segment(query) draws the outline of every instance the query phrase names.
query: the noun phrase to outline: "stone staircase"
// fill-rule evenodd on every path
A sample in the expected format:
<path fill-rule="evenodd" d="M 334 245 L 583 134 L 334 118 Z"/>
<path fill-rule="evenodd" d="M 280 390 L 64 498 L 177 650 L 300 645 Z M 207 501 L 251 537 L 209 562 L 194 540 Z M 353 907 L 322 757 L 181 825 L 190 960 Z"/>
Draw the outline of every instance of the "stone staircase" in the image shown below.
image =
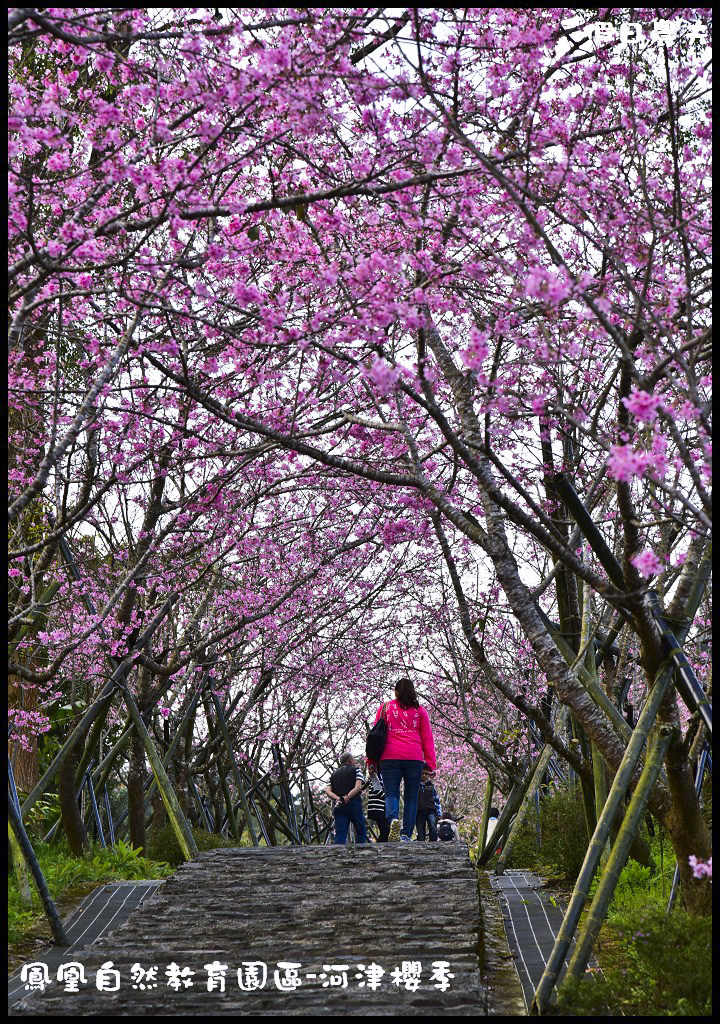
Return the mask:
<path fill-rule="evenodd" d="M 324 846 L 226 849 L 209 852 L 183 865 L 115 931 L 70 958 L 83 964 L 87 981 L 73 994 L 53 977 L 44 992 L 29 993 L 15 1008 L 13 1015 L 101 1015 L 105 1016 L 180 1015 L 488 1015 L 488 999 L 478 960 L 480 918 L 477 882 L 464 843 L 395 843 L 352 847 Z M 95 973 L 109 961 L 120 974 L 118 991 L 98 991 Z M 208 992 L 208 965 L 226 965 L 223 991 L 219 986 Z M 264 987 L 252 987 L 252 975 L 262 982 L 264 964 L 268 970 Z M 187 967 L 195 974 L 178 974 Z"/>

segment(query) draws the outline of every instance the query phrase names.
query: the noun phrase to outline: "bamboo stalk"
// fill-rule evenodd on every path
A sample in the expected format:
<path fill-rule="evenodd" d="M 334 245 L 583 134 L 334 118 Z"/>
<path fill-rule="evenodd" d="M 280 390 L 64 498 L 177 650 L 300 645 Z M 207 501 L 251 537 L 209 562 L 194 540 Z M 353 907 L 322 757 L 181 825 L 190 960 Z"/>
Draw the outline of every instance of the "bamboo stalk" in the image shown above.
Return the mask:
<path fill-rule="evenodd" d="M 114 673 L 94 703 L 87 711 L 65 742 L 47 770 L 23 803 L 21 809 L 22 817 L 26 816 L 36 802 L 46 791 L 57 772 L 62 762 L 74 747 L 84 733 L 87 727 L 113 700 L 117 673 Z M 121 666 L 119 670 L 128 672 L 131 666 L 128 658 L 128 663 Z"/>
<path fill-rule="evenodd" d="M 69 946 L 70 944 L 55 905 L 51 897 L 43 875 L 30 841 L 25 830 L 20 816 L 11 796 L 8 792 L 8 811 L 11 827 L 14 832 L 23 854 L 32 874 L 42 902 L 45 913 L 49 920 L 55 944 L 61 946 Z"/>
<path fill-rule="evenodd" d="M 712 705 L 703 688 L 697 679 L 682 649 L 681 644 L 676 638 L 665 618 L 656 592 L 650 588 L 646 596 L 646 602 L 655 621 L 666 656 L 671 657 L 675 668 L 676 686 L 685 704 L 691 712 L 699 714 L 712 739 Z"/>
<path fill-rule="evenodd" d="M 230 830 L 234 840 L 239 842 L 240 838 L 240 834 L 236 817 L 234 811 L 232 798 L 227 780 L 227 776 L 220 750 L 217 757 L 217 767 L 223 793 L 226 809 L 226 814 Z M 215 725 L 212 719 L 209 706 L 206 695 L 203 695 L 202 701 L 208 726 L 208 730 L 211 741 L 214 742 L 217 734 Z"/>
<path fill-rule="evenodd" d="M 101 848 L 106 848 L 106 842 L 105 840 L 95 793 L 90 772 L 87 769 L 83 784 L 86 789 L 90 798 L 91 808 L 95 823 L 96 832 L 101 844 Z"/>
<path fill-rule="evenodd" d="M 486 844 L 476 863 L 476 870 L 482 868 L 500 843 L 508 828 L 511 820 L 515 813 L 529 785 L 536 765 L 532 764 L 521 782 L 514 784 L 499 818 L 490 842 Z"/>
<path fill-rule="evenodd" d="M 106 814 L 106 818 L 111 847 L 115 845 L 115 839 L 114 824 L 112 816 L 112 810 L 108 791 L 106 784 L 103 787 L 103 796 Z"/>
<path fill-rule="evenodd" d="M 591 749 L 595 802 L 596 821 L 599 820 L 607 797 L 607 790 L 605 772 L 605 763 L 599 750 L 594 742 L 591 742 Z M 603 870 L 608 860 L 610 850 L 610 844 L 608 839 L 603 849 L 600 863 Z"/>
<path fill-rule="evenodd" d="M 591 740 L 590 749 L 590 755 L 592 760 L 594 797 L 594 822 L 593 829 L 588 833 L 590 838 L 599 819 L 607 796 L 604 761 L 596 744 Z M 585 648 L 589 640 L 592 626 L 593 596 L 589 583 L 584 580 L 582 589 L 583 595 L 583 615 L 581 635 L 581 649 Z M 588 646 L 585 656 L 585 667 L 594 681 L 598 686 L 597 667 L 592 646 Z M 601 858 L 601 867 L 604 868 L 610 852 L 609 839 L 605 845 Z M 583 548 L 583 562 L 588 561 Z"/>
<path fill-rule="evenodd" d="M 226 808 L 226 813 L 230 830 L 234 840 L 239 842 L 240 836 L 236 817 L 234 812 L 232 798 L 227 780 L 227 775 L 223 766 L 220 757 L 218 760 L 218 773 L 220 777 Z"/>
<path fill-rule="evenodd" d="M 10 844 L 13 867 L 19 890 L 21 904 L 26 907 L 31 906 L 32 902 L 32 898 L 27 867 L 20 844 L 10 823 L 8 823 L 8 837 Z"/>
<path fill-rule="evenodd" d="M 211 695 L 221 728 L 238 792 L 248 828 L 254 847 L 258 846 L 258 840 L 252 823 L 243 783 L 233 750 L 231 740 L 222 707 L 217 696 L 211 687 Z"/>
<path fill-rule="evenodd" d="M 130 738 L 133 731 L 132 721 L 128 718 L 128 723 L 120 737 L 102 761 L 94 770 L 92 775 L 93 783 L 99 788 L 105 788 L 115 761 Z M 54 823 L 45 837 L 45 842 L 51 841 L 60 826 L 62 820 L 60 816 Z"/>
<path fill-rule="evenodd" d="M 86 740 L 84 749 L 79 761 L 76 771 L 76 785 L 80 786 L 85 778 L 86 770 L 95 757 L 95 749 L 97 748 L 99 754 L 100 742 L 101 738 L 109 710 L 109 705 L 102 714 L 96 718 L 90 730 Z"/>
<path fill-rule="evenodd" d="M 578 778 L 588 841 L 592 838 L 597 822 L 594 798 L 594 790 L 583 776 Z M 573 736 L 570 745 L 577 753 L 578 758 L 584 762 L 589 761 L 591 755 L 588 749 L 585 735 L 578 723 L 574 714 L 570 712 L 570 719 Z"/>
<path fill-rule="evenodd" d="M 303 772 L 307 793 L 309 807 L 312 815 L 312 819 L 317 843 L 320 844 L 320 831 L 317 820 L 317 815 L 315 809 L 307 773 L 306 767 L 303 765 Z"/>
<path fill-rule="evenodd" d="M 481 821 L 480 832 L 475 853 L 475 860 L 476 862 L 486 844 L 489 819 L 489 814 L 492 803 L 492 798 L 494 790 L 494 784 L 492 779 L 489 774 L 484 795 L 483 807 Z"/>
<path fill-rule="evenodd" d="M 293 834 L 287 823 L 279 813 L 277 807 L 273 807 L 268 798 L 259 788 L 255 788 L 253 796 L 253 803 L 258 802 L 270 816 L 273 822 L 273 826 L 283 833 L 292 843 L 295 840 Z M 236 808 L 241 807 L 241 801 L 238 800 L 235 805 Z M 277 800 L 271 792 L 271 798 Z"/>
<path fill-rule="evenodd" d="M 664 661 L 656 676 L 655 682 L 647 698 L 617 771 L 609 794 L 589 845 L 567 909 L 553 948 L 534 996 L 530 1014 L 543 1014 L 546 1008 L 576 928 L 593 879 L 614 820 L 633 775 L 647 737 L 673 677 L 673 667 L 671 661 Z"/>
<path fill-rule="evenodd" d="M 524 820 L 534 794 L 546 770 L 553 750 L 549 745 L 545 745 L 538 758 L 528 786 L 522 798 L 522 802 L 519 808 L 509 834 L 495 868 L 495 875 L 502 875 L 504 871 L 517 835 Z"/>
<path fill-rule="evenodd" d="M 205 680 L 203 680 L 194 695 L 183 718 L 178 725 L 169 747 L 162 760 L 163 767 L 167 768 L 193 716 L 201 695 L 201 690 Z M 148 789 L 145 799 L 146 807 L 151 800 L 158 783 L 154 778 Z"/>
<path fill-rule="evenodd" d="M 626 585 L 624 574 L 620 565 L 596 526 L 593 522 L 582 501 L 563 472 L 553 476 L 553 484 L 559 496 L 572 516 L 601 563 L 608 573 L 611 580 L 621 591 L 625 591 Z"/>
<path fill-rule="evenodd" d="M 122 682 L 121 687 L 124 699 L 133 721 L 134 726 L 141 738 L 169 818 L 185 859 L 189 862 L 198 851 L 193 835 L 150 736 L 135 702 L 126 684 Z"/>
<path fill-rule="evenodd" d="M 650 795 L 656 781 L 674 730 L 670 725 L 663 725 L 658 731 L 657 737 L 648 753 L 642 773 L 634 792 L 621 827 L 602 875 L 585 922 L 576 944 L 568 966 L 567 977 L 578 978 L 584 974 L 597 936 L 616 888 L 620 873 L 625 864 L 636 830 L 644 815 Z"/>
<path fill-rule="evenodd" d="M 572 648 L 553 625 L 542 610 L 537 605 L 540 616 L 567 664 L 573 666 L 573 670 L 594 701 L 606 713 L 619 735 L 626 741 L 630 738 L 631 730 L 626 721 L 588 671 L 583 664 L 575 665 L 576 655 Z"/>
<path fill-rule="evenodd" d="M 93 780 L 95 785 L 100 788 L 106 785 L 109 777 L 114 767 L 115 762 L 132 736 L 133 728 L 131 720 L 128 718 L 127 724 L 123 728 L 121 735 L 93 772 Z"/>
<path fill-rule="evenodd" d="M 605 638 L 597 650 L 595 660 L 596 668 L 599 668 L 614 648 L 617 653 L 617 649 L 615 643 L 626 621 L 623 616 L 618 615 Z"/>

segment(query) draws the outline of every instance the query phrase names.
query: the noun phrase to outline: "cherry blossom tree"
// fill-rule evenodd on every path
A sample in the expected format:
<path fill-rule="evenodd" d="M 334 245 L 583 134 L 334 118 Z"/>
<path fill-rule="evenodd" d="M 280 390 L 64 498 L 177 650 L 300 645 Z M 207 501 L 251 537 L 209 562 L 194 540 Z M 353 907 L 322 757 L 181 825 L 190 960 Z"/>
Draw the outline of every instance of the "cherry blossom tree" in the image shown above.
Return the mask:
<path fill-rule="evenodd" d="M 385 9 L 78 9 L 10 9 L 11 628 L 36 637 L 10 671 L 25 682 L 57 689 L 64 674 L 124 653 L 167 593 L 180 594 L 178 609 L 138 661 L 180 695 L 183 675 L 207 646 L 225 644 L 250 667 L 226 677 L 227 688 L 257 685 L 260 649 L 277 668 L 274 717 L 314 730 L 340 690 L 352 687 L 358 721 L 404 659 L 425 672 L 439 716 L 448 702 L 461 714 L 463 742 L 489 756 L 493 742 L 462 700 L 468 686 L 492 728 L 518 712 L 587 780 L 593 768 L 539 703 L 550 687 L 611 774 L 624 754 L 627 732 L 586 681 L 597 669 L 599 689 L 611 702 L 625 675 L 636 707 L 661 670 L 666 656 L 646 592 L 652 585 L 701 680 L 706 664 L 703 580 L 710 550 L 709 89 L 706 9 L 612 9 L 603 23 L 595 10 Z M 711 885 L 693 875 L 687 857 L 708 858 L 711 847 L 693 784 L 692 757 L 704 729 L 670 691 L 659 714 L 675 733 L 650 804 L 673 841 L 688 907 L 704 907 Z M 60 541 L 88 546 L 86 577 L 71 584 L 61 570 Z M 568 486 L 592 518 L 602 541 L 589 544 L 568 510 Z M 459 672 L 444 660 L 458 650 L 459 623 L 464 664 Z M 43 604 L 50 578 L 61 587 Z M 337 648 L 356 653 L 342 667 Z"/>

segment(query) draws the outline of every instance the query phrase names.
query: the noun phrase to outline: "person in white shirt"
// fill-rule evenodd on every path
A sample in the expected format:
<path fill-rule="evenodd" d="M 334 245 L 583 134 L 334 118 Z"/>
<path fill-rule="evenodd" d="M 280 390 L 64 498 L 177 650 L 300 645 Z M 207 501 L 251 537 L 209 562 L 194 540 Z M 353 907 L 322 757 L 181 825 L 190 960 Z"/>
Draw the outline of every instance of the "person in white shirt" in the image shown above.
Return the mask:
<path fill-rule="evenodd" d="M 498 809 L 494 806 L 490 808 L 487 832 L 486 844 L 491 839 L 498 821 L 499 815 Z"/>

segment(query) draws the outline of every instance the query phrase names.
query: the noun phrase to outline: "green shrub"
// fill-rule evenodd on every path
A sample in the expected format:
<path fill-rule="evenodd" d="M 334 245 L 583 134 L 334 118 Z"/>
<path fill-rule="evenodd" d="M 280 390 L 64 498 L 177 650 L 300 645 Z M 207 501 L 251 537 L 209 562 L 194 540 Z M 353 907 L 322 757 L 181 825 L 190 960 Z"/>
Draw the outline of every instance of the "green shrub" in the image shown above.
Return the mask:
<path fill-rule="evenodd" d="M 559 991 L 558 1011 L 562 1014 L 576 1015 L 677 1016 L 707 1016 L 711 1015 L 712 973 L 711 951 L 712 922 L 710 917 L 694 917 L 678 908 L 667 917 L 660 907 L 647 906 L 627 912 L 616 912 L 603 928 L 598 954 L 602 975 L 587 976 L 579 981 L 565 981 Z"/>
<path fill-rule="evenodd" d="M 60 815 L 59 799 L 58 794 L 43 794 L 36 800 L 33 806 L 23 819 L 26 830 L 33 841 L 37 839 L 41 840 Z M 18 793 L 21 804 L 27 796 L 22 793 Z"/>
<path fill-rule="evenodd" d="M 565 878 L 575 880 L 582 865 L 588 841 L 580 787 L 555 787 L 541 800 L 539 814 L 534 805 L 529 811 L 525 821 L 519 830 L 511 852 L 508 866 L 540 869 L 544 868 L 562 874 Z M 538 832 L 541 838 L 538 846 Z"/>
<path fill-rule="evenodd" d="M 603 973 L 577 982 L 567 982 L 561 987 L 559 1009 L 571 1015 L 643 1015 L 704 1016 L 710 1013 L 711 983 L 710 945 L 711 919 L 691 916 L 677 905 L 670 915 L 665 915 L 676 861 L 666 839 L 661 841 L 662 831 L 658 828 L 650 846 L 657 869 L 650 869 L 629 859 L 620 876 L 594 951 Z M 591 885 L 589 905 L 599 880 L 599 872 Z"/>
<path fill-rule="evenodd" d="M 170 824 L 166 823 L 160 829 L 150 828 L 147 837 L 147 854 L 153 860 L 163 861 L 174 866 L 178 866 L 185 861 L 175 833 Z M 243 837 L 239 843 L 232 839 L 211 833 L 199 828 L 191 828 L 192 833 L 199 851 L 206 851 L 221 848 L 231 848 L 250 845 L 250 840 Z"/>

